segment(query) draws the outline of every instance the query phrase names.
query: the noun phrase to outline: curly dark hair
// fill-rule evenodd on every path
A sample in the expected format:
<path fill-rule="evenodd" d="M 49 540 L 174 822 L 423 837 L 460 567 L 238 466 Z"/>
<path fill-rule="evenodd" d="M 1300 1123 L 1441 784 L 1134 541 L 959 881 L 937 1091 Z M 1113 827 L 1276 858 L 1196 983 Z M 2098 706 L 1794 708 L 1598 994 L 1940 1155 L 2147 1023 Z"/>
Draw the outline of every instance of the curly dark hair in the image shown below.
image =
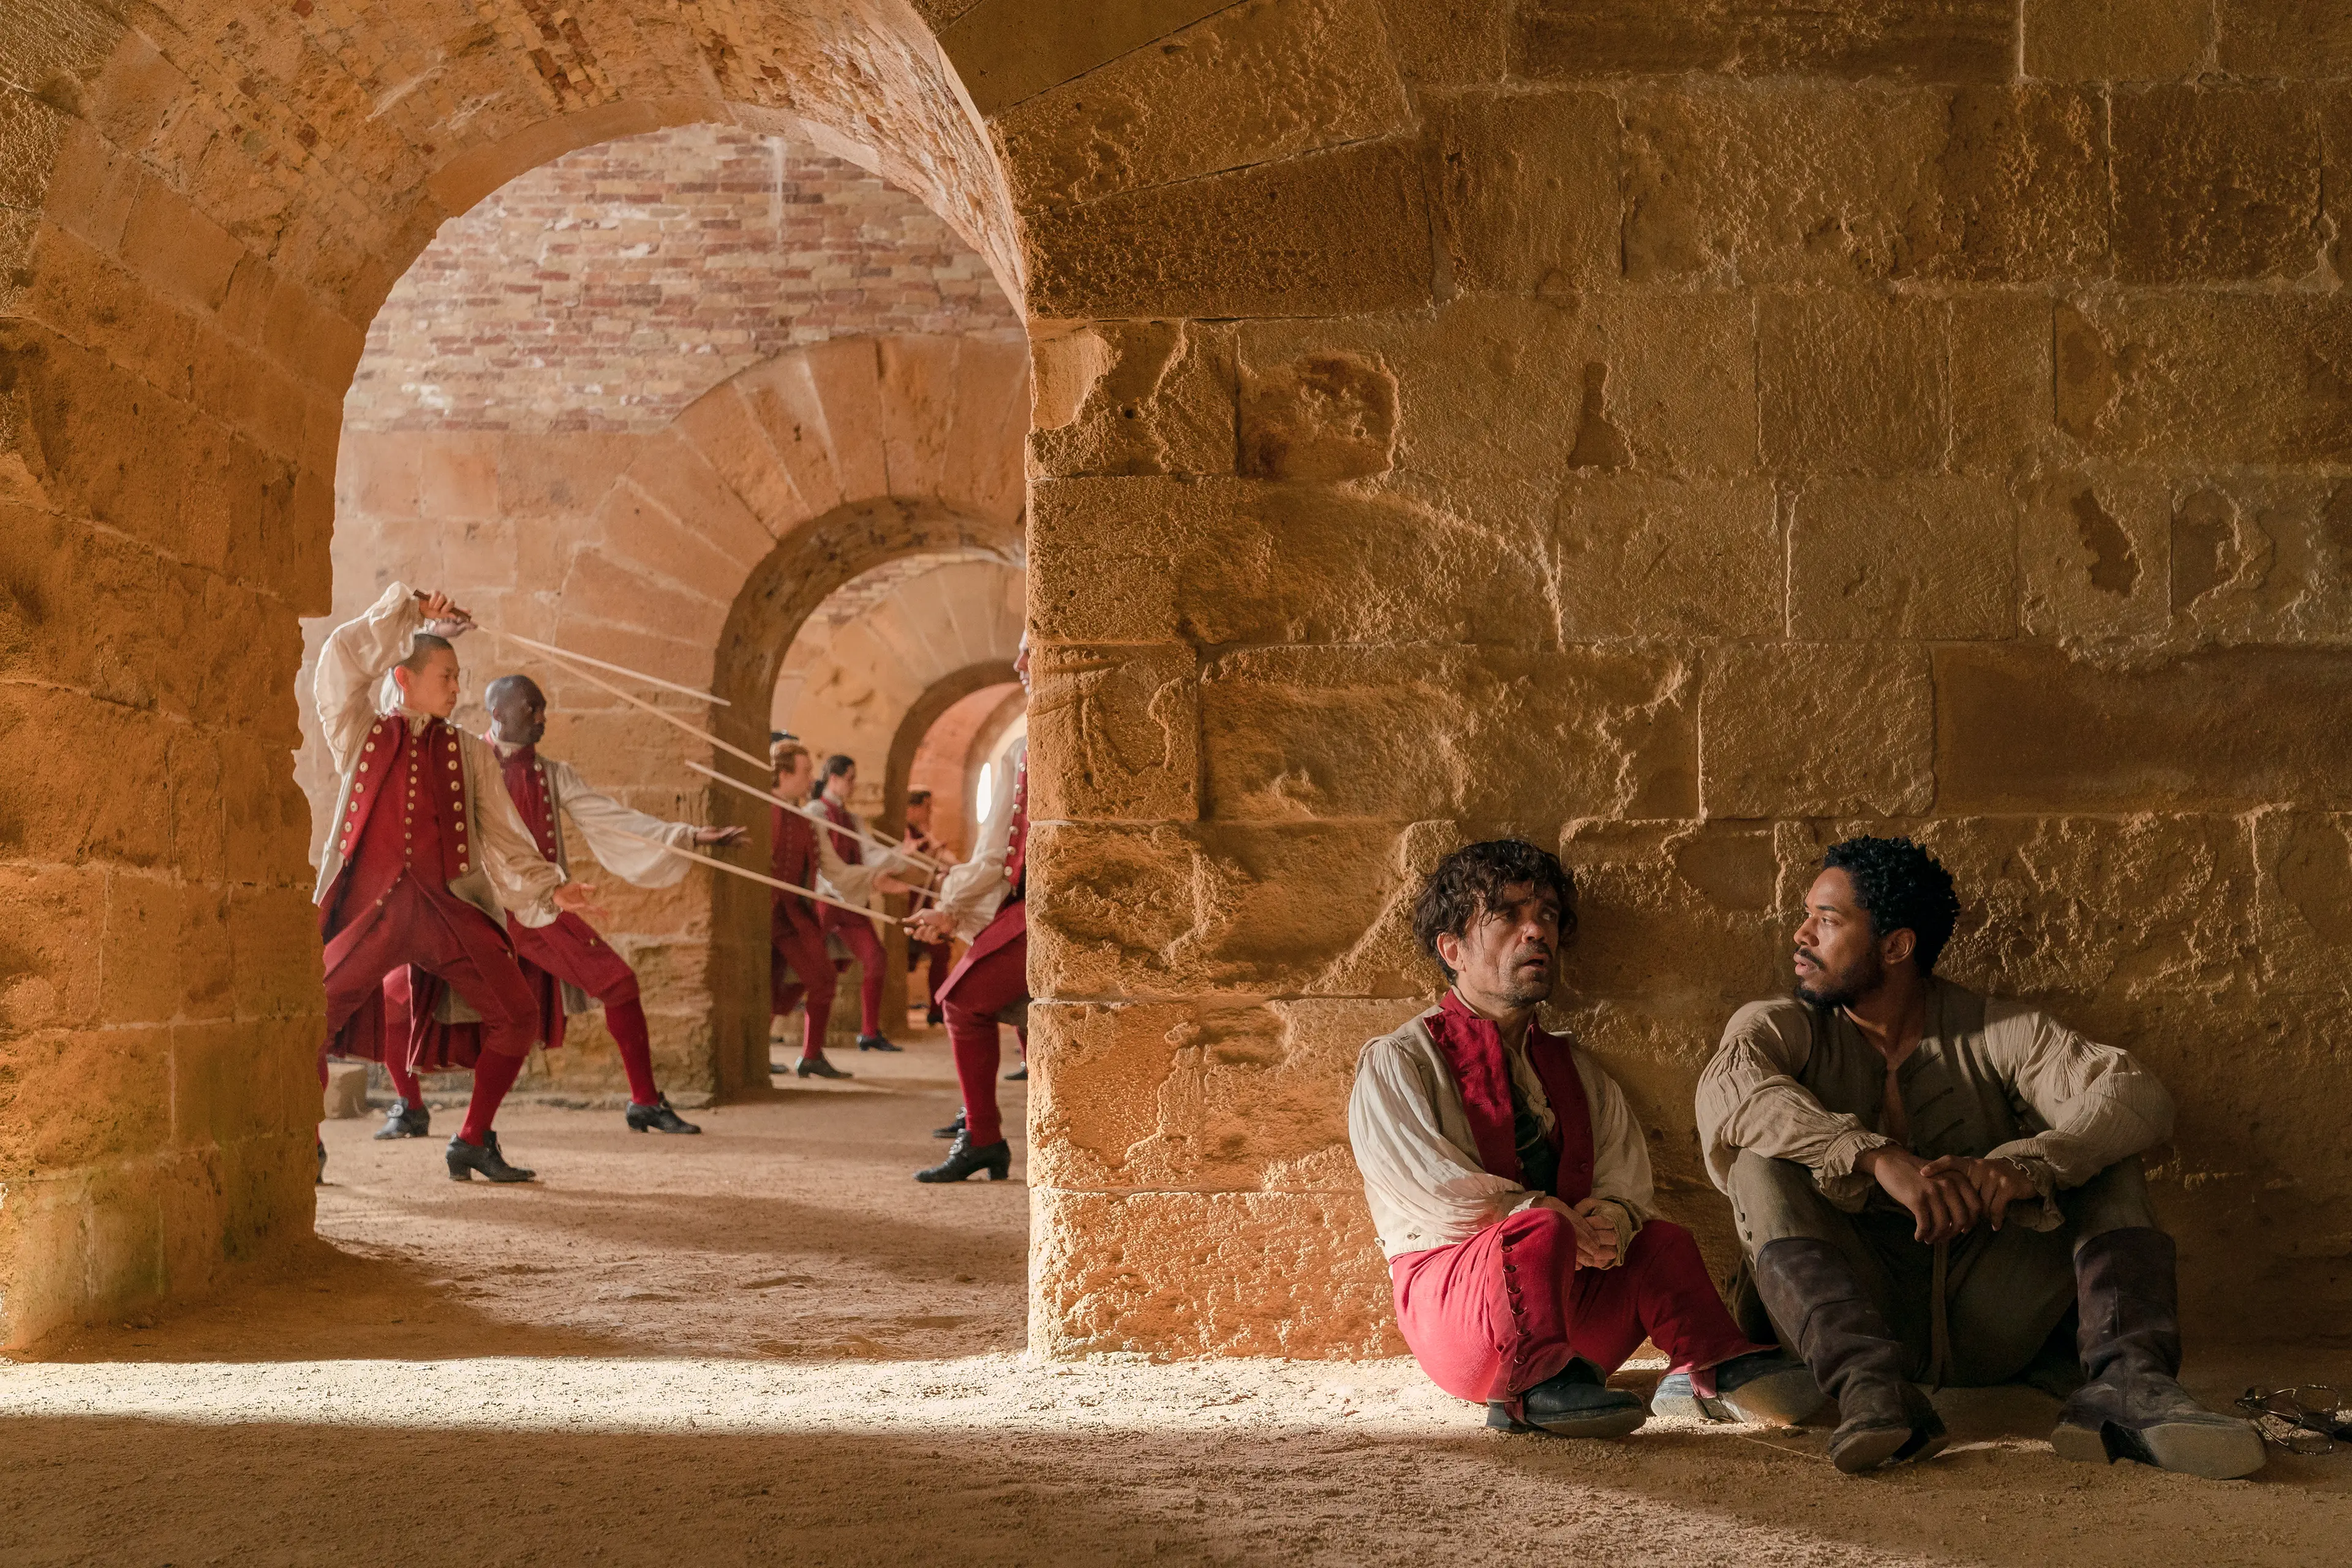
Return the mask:
<path fill-rule="evenodd" d="M 1498 907 L 1504 889 L 1521 883 L 1553 891 L 1559 902 L 1561 937 L 1565 939 L 1576 930 L 1572 877 L 1554 854 L 1520 839 L 1499 839 L 1472 844 L 1446 857 L 1430 874 L 1416 900 L 1412 925 L 1418 942 L 1452 982 L 1456 974 L 1438 954 L 1436 940 L 1440 934 L 1463 935 L 1475 918 Z"/>
<path fill-rule="evenodd" d="M 1931 853 L 1906 837 L 1884 838 L 1862 836 L 1833 845 L 1823 857 L 1822 867 L 1844 870 L 1854 887 L 1857 900 L 1870 918 L 1874 934 L 1882 938 L 1898 930 L 1910 929 L 1916 939 L 1914 955 L 1923 974 L 1931 973 L 1956 924 L 1960 907 L 1950 874 Z"/>

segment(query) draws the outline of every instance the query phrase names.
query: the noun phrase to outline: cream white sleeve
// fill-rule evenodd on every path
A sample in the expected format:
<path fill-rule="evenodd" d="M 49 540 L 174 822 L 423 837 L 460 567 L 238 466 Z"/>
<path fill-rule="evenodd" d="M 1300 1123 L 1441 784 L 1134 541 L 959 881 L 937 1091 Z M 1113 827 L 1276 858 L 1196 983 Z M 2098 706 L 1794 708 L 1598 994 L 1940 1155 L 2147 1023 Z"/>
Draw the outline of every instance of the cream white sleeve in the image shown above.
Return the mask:
<path fill-rule="evenodd" d="M 2011 1002 L 1987 1002 L 1987 1047 L 1997 1067 L 2007 1073 L 2013 1089 L 2046 1129 L 1993 1149 L 1988 1157 L 2018 1161 L 2048 1198 L 2053 1190 L 2079 1186 L 2109 1166 L 2171 1137 L 2175 1114 L 2174 1101 L 2159 1081 L 2125 1050 L 2090 1041 L 2035 1009 Z"/>
<path fill-rule="evenodd" d="M 953 917 L 955 936 L 968 941 L 976 936 L 994 916 L 1010 889 L 1005 874 L 1013 821 L 1016 774 L 1025 763 L 1025 742 L 1008 761 L 1003 778 L 995 782 L 990 811 L 982 826 L 973 858 L 952 867 L 945 873 L 934 906 Z"/>
<path fill-rule="evenodd" d="M 339 776 L 350 773 L 358 749 L 379 713 L 375 688 L 409 652 L 412 637 L 422 626 L 422 612 L 410 588 L 395 580 L 365 613 L 331 632 L 321 648 L 313 679 L 314 697 L 334 769 Z"/>
<path fill-rule="evenodd" d="M 1403 1047 L 1385 1037 L 1370 1043 L 1360 1058 L 1349 1105 L 1349 1132 L 1353 1157 L 1365 1184 L 1370 1208 L 1382 1226 L 1382 1243 L 1392 1253 L 1446 1246 L 1465 1240 L 1542 1195 L 1475 1165 L 1443 1135 L 1436 1113 Z M 1385 1234 L 1392 1226 L 1402 1234 Z"/>
<path fill-rule="evenodd" d="M 1620 1258 L 1654 1211 L 1654 1183 L 1644 1135 L 1619 1086 L 1580 1048 L 1572 1058 L 1591 1105 L 1594 1150 L 1592 1197 L 1609 1204 L 1619 1212 L 1618 1236 Z"/>
<path fill-rule="evenodd" d="M 630 808 L 589 785 L 576 769 L 565 763 L 545 762 L 562 806 L 599 866 L 635 886 L 656 889 L 672 887 L 683 879 L 695 862 L 625 835 L 633 835 L 679 849 L 694 847 L 694 825 L 670 822 Z"/>
<path fill-rule="evenodd" d="M 502 771 L 493 746 L 478 737 L 461 732 L 460 745 L 466 749 L 473 790 L 477 838 L 484 870 L 501 906 L 525 926 L 544 927 L 558 917 L 551 895 L 566 879 L 555 863 L 543 856 L 504 784 Z"/>

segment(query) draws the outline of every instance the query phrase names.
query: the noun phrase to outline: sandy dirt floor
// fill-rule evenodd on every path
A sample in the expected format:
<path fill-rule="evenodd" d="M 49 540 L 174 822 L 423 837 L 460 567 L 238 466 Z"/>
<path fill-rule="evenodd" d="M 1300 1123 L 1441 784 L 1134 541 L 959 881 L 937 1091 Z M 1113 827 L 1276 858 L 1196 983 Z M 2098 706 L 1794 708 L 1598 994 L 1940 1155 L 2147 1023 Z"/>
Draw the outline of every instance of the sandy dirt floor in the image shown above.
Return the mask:
<path fill-rule="evenodd" d="M 945 1147 L 925 1135 L 955 1107 L 945 1045 L 933 1036 L 898 1058 L 857 1057 L 852 1085 L 791 1088 L 775 1102 L 694 1112 L 709 1131 L 694 1141 L 629 1135 L 616 1111 L 513 1107 L 500 1125 L 510 1156 L 542 1172 L 533 1189 L 449 1184 L 435 1140 L 377 1145 L 371 1122 L 331 1122 L 316 1246 L 205 1303 L 61 1336 L 0 1371 L 0 1564 L 740 1563 L 1540 1563 L 1722 1564 L 2330 1564 L 2352 1561 L 2352 1453 L 2276 1460 L 2259 1480 L 2230 1484 L 2058 1461 L 2043 1441 L 2054 1405 L 2023 1388 L 1941 1395 L 1957 1442 L 1933 1464 L 1850 1480 L 1826 1465 L 1823 1431 L 1653 1426 L 1619 1444 L 1497 1436 L 1404 1363 L 1030 1362 L 1022 1355 L 1026 1190 L 1016 1181 L 928 1190 L 908 1178 Z M 2254 1382 L 2352 1378 L 2352 1354 L 2200 1346 L 2189 1381 L 2217 1401 Z"/>

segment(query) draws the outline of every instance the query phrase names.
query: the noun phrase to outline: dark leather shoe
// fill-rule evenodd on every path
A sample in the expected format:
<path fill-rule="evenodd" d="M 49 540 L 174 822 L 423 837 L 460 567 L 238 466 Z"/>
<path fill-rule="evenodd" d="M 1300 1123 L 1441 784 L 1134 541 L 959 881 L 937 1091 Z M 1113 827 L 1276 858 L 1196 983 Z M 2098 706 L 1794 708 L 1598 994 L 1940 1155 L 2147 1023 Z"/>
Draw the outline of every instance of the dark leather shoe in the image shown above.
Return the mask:
<path fill-rule="evenodd" d="M 926 1009 L 925 1019 L 927 1026 L 938 1026 L 943 1024 L 944 1018 L 943 1010 L 935 1005 Z"/>
<path fill-rule="evenodd" d="M 1487 1426 L 1515 1433 L 1539 1430 L 1562 1436 L 1608 1438 L 1628 1436 L 1644 1424 L 1648 1414 L 1638 1395 L 1608 1387 L 1600 1366 L 1581 1357 L 1573 1357 L 1562 1371 L 1520 1394 L 1521 1414 L 1515 1419 L 1507 1401 L 1489 1402 Z"/>
<path fill-rule="evenodd" d="M 803 1057 L 793 1068 L 794 1075 L 801 1078 L 847 1079 L 855 1075 L 833 1066 L 821 1052 L 814 1057 Z"/>
<path fill-rule="evenodd" d="M 469 1182 L 477 1172 L 493 1183 L 527 1183 L 535 1180 L 535 1172 L 508 1163 L 503 1157 L 496 1131 L 486 1132 L 484 1143 L 478 1147 L 466 1142 L 459 1135 L 451 1138 L 445 1152 L 451 1180 Z"/>
<path fill-rule="evenodd" d="M 946 1126 L 932 1130 L 931 1136 L 936 1139 L 953 1139 L 961 1135 L 966 1128 L 966 1116 L 961 1110 L 953 1121 Z"/>
<path fill-rule="evenodd" d="M 403 1099 L 395 1099 L 390 1106 L 385 1124 L 373 1136 L 377 1142 L 429 1136 L 430 1120 L 428 1108 L 421 1102 L 412 1106 Z"/>
<path fill-rule="evenodd" d="M 978 1171 L 986 1170 L 992 1181 L 1005 1180 L 1009 1174 L 1010 1156 L 1009 1142 L 1002 1139 L 989 1145 L 975 1147 L 971 1143 L 968 1131 L 959 1132 L 945 1160 L 940 1164 L 915 1173 L 915 1179 L 921 1184 L 961 1183 Z"/>
<path fill-rule="evenodd" d="M 1026 1081 L 1029 1077 L 1028 1065 L 1024 1062 L 1014 1070 L 1004 1075 L 1004 1081 Z"/>
<path fill-rule="evenodd" d="M 1697 1373 L 1674 1373 L 1662 1379 L 1652 1397 L 1651 1413 L 1662 1417 L 1796 1426 L 1828 1403 L 1809 1368 L 1801 1361 L 1777 1349 L 1749 1352 Z"/>
<path fill-rule="evenodd" d="M 903 1049 L 881 1035 L 871 1036 L 859 1035 L 856 1041 L 857 1048 L 861 1051 L 898 1052 Z"/>
<path fill-rule="evenodd" d="M 2196 1402 L 2172 1377 L 2153 1371 L 2115 1367 L 2066 1399 L 2050 1440 L 2061 1458 L 2107 1465 L 2121 1458 L 2213 1480 L 2239 1479 L 2263 1468 L 2267 1459 L 2263 1438 L 2247 1421 L 2212 1412 Z"/>
<path fill-rule="evenodd" d="M 658 1098 L 655 1104 L 647 1106 L 632 1103 L 626 1110 L 626 1124 L 631 1131 L 638 1132 L 654 1131 L 674 1134 L 699 1134 L 701 1128 L 680 1118 L 671 1107 L 665 1095 Z"/>

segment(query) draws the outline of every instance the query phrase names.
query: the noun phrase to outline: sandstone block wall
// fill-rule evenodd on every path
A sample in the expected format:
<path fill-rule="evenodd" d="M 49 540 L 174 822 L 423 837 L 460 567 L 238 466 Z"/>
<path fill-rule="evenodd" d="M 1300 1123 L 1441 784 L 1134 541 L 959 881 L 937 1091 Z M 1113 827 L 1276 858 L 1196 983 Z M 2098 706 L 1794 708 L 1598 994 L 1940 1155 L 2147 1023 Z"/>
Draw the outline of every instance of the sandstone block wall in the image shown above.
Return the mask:
<path fill-rule="evenodd" d="M 1465 836 L 1510 828 L 1561 844 L 1591 885 L 1570 1019 L 1623 1077 L 1653 1127 L 1670 1206 L 1704 1225 L 1720 1208 L 1691 1181 L 1686 1089 L 1724 1010 L 1775 984 L 1784 910 L 1816 844 L 1859 823 L 1910 826 L 1948 848 L 1978 911 L 1952 965 L 2148 1052 L 2186 1107 L 2158 1173 L 2197 1303 L 2280 1333 L 2331 1328 L 2346 1307 L 2343 963 L 2352 858 L 2340 795 L 2346 393 L 2340 269 L 2347 30 L 2328 8 L 2276 1 L 1941 0 L 1931 5 L 1436 0 L 615 0 L 568 13 L 439 0 L 268 7 L 22 0 L 0 13 L 0 474 L 8 498 L 0 766 L 11 781 L 89 763 L 94 784 L 5 794 L 0 865 L 27 912 L 0 973 L 0 1284 L 9 1341 L 170 1288 L 301 1224 L 316 1011 L 290 769 L 298 617 L 325 612 L 339 406 L 377 306 L 441 224 L 516 175 L 584 146 L 695 121 L 796 133 L 922 196 L 1024 306 L 1038 350 L 1028 563 L 1038 645 L 1034 1340 L 1041 1348 L 1347 1353 L 1393 1343 L 1335 1113 L 1354 1044 L 1428 994 L 1398 906 L 1415 872 Z M 574 563 L 575 595 L 716 626 L 673 643 L 600 615 L 602 652 L 717 680 L 760 715 L 790 629 L 841 582 L 944 539 L 1017 543 L 1020 477 L 949 505 L 932 447 L 892 415 L 893 360 L 850 375 L 815 352 L 694 405 L 613 483 L 635 521 Z M 100 909 L 183 963 L 180 983 L 47 942 Z M 753 993 L 728 936 L 755 917 L 714 895 L 713 997 Z M 842 415 L 823 462 L 781 435 L 812 398 Z M 173 1108 L 95 1090 L 173 1062 Z"/>
<path fill-rule="evenodd" d="M 986 0 L 942 17 L 941 37 L 998 136 L 1029 241 L 1041 426 L 1031 440 L 1039 837 L 1031 929 L 1039 1037 L 1034 1342 L 1044 1349 L 1357 1354 L 1396 1345 L 1343 1131 L 1355 1048 L 1434 993 L 1404 918 L 1418 874 L 1467 838 L 1515 832 L 1559 849 L 1583 885 L 1583 924 L 1558 1013 L 1622 1079 L 1650 1131 L 1664 1208 L 1730 1257 L 1726 1210 L 1697 1168 L 1689 1093 L 1731 1009 L 1784 988 L 1791 915 L 1819 848 L 1853 830 L 1916 834 L 1948 860 L 1970 909 L 1946 968 L 2143 1053 L 2183 1107 L 2154 1173 L 2201 1323 L 2334 1332 L 2352 1296 L 2346 1131 L 2322 1110 L 2352 1090 L 2343 701 L 2351 676 L 2344 355 L 2341 30 L 2307 7 L 1971 1 L 1921 6 L 1299 1 L 1142 6 L 1026 35 L 1063 7 Z"/>

